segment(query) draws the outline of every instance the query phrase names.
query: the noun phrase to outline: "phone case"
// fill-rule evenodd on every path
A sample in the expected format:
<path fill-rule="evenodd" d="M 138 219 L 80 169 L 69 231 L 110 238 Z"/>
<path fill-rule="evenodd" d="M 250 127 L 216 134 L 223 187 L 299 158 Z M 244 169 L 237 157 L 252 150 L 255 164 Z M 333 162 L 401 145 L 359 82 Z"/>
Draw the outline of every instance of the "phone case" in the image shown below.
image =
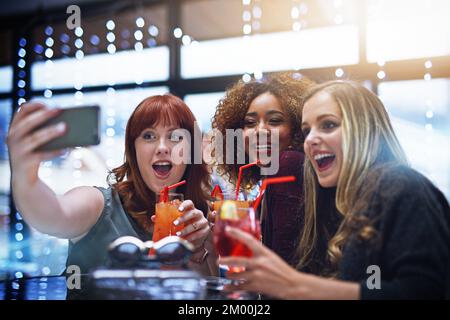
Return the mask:
<path fill-rule="evenodd" d="M 100 142 L 100 107 L 96 105 L 90 106 L 75 107 L 63 109 L 62 113 L 46 122 L 41 128 L 49 125 L 53 125 L 63 121 L 67 127 L 65 135 L 55 139 L 37 149 L 39 151 L 47 151 L 81 146 L 98 145 Z"/>

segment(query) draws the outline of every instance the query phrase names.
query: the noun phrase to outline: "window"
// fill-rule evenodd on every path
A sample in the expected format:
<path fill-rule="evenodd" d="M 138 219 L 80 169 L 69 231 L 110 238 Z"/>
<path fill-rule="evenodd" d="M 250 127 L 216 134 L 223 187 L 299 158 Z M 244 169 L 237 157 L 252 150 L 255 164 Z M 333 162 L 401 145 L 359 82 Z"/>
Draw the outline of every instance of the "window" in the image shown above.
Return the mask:
<path fill-rule="evenodd" d="M 3 66 L 5 67 L 0 67 L 0 93 L 12 92 L 13 73 L 13 70 L 12 66 Z"/>
<path fill-rule="evenodd" d="M 186 95 L 184 99 L 186 103 L 190 108 L 194 115 L 202 132 L 207 132 L 211 130 L 211 120 L 215 113 L 218 104 L 220 99 L 224 97 L 224 92 L 218 92 L 216 93 L 194 94 L 190 95 Z"/>

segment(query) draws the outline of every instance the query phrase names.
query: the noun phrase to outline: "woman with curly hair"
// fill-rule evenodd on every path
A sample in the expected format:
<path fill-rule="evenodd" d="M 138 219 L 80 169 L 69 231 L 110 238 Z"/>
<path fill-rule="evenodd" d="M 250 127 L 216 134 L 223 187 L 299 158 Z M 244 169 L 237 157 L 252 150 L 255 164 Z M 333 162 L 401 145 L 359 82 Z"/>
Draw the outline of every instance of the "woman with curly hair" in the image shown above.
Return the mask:
<path fill-rule="evenodd" d="M 302 149 L 303 138 L 300 128 L 304 92 L 312 84 L 310 80 L 298 77 L 291 73 L 283 73 L 270 76 L 261 80 L 253 80 L 247 83 L 240 81 L 227 90 L 225 97 L 220 101 L 213 119 L 212 127 L 220 132 L 223 136 L 227 136 L 227 130 L 236 130 L 241 133 L 243 142 L 245 161 L 239 161 L 239 143 L 233 145 L 233 162 L 217 162 L 217 173 L 225 176 L 235 189 L 239 168 L 243 165 L 249 163 L 251 159 L 259 159 L 264 158 L 278 162 L 279 169 L 271 176 L 280 176 L 293 175 L 297 177 L 296 182 L 287 184 L 270 186 L 266 191 L 261 206 L 260 214 L 262 237 L 264 243 L 278 254 L 285 260 L 292 264 L 303 214 L 302 175 L 302 167 L 304 156 Z M 253 198 L 257 192 L 259 184 L 264 177 L 263 166 L 254 166 L 244 171 L 240 190 L 246 194 L 253 193 Z M 223 139 L 225 153 L 229 151 L 226 139 Z M 271 163 L 265 162 L 266 167 Z"/>
<path fill-rule="evenodd" d="M 239 278 L 245 280 L 237 289 L 260 292 L 270 296 L 287 299 L 439 299 L 450 298 L 450 207 L 444 195 L 425 177 L 409 167 L 404 153 L 395 134 L 385 108 L 377 96 L 361 85 L 353 82 L 333 81 L 313 87 L 307 96 L 302 115 L 302 127 L 305 137 L 305 223 L 299 245 L 299 260 L 296 270 L 287 264 L 249 235 L 233 227 L 226 230 L 230 236 L 248 245 L 253 251 L 252 258 L 230 257 L 221 259 L 220 263 L 246 267 L 246 271 L 237 275 L 230 274 L 231 279 Z M 331 213 L 336 212 L 340 215 L 336 232 L 332 234 L 325 251 L 318 250 L 321 226 L 320 205 Z M 310 274 L 311 266 L 317 259 L 323 261 L 321 268 Z M 334 194 L 333 198 L 324 199 L 324 193 Z"/>
<path fill-rule="evenodd" d="M 122 236 L 134 236 L 146 241 L 152 239 L 156 194 L 166 186 L 185 180 L 186 184 L 177 188 L 175 192 L 182 193 L 187 200 L 181 203 L 179 210 L 183 213 L 178 222 L 185 223 L 180 236 L 190 241 L 196 247 L 189 263 L 191 267 L 204 274 L 217 274 L 216 259 L 213 248 L 209 225 L 206 217 L 208 210 L 209 173 L 205 164 L 188 164 L 191 162 L 173 161 L 177 155 L 176 150 L 188 143 L 181 132 L 187 130 L 193 137 L 195 122 L 194 115 L 182 100 L 170 94 L 145 98 L 136 108 L 127 123 L 125 138 L 125 159 L 122 165 L 112 170 L 115 179 L 110 181 L 108 188 L 85 186 L 75 188 L 62 195 L 57 195 L 37 176 L 40 162 L 58 155 L 61 151 L 51 152 L 40 152 L 35 149 L 56 137 L 63 136 L 67 129 L 64 123 L 33 131 L 46 121 L 60 113 L 59 109 L 48 109 L 44 104 L 32 103 L 23 105 L 12 121 L 8 138 L 13 181 L 12 186 L 16 205 L 26 221 L 39 231 L 62 238 L 69 239 L 69 250 L 67 265 L 78 265 L 84 274 L 92 269 L 106 265 L 108 261 L 107 247 L 113 241 Z M 185 150 L 190 150 L 193 158 L 194 149 L 188 146 Z"/>

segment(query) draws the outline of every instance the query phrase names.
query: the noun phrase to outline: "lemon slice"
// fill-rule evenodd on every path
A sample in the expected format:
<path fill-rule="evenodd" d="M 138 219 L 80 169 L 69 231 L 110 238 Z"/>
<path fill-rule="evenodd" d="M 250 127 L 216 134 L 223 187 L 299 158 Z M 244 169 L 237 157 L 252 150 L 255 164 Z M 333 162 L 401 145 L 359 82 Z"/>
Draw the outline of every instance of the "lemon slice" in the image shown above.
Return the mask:
<path fill-rule="evenodd" d="M 239 219 L 235 202 L 227 200 L 228 201 L 224 201 L 221 207 L 220 214 L 220 218 L 222 219 L 237 220 Z"/>

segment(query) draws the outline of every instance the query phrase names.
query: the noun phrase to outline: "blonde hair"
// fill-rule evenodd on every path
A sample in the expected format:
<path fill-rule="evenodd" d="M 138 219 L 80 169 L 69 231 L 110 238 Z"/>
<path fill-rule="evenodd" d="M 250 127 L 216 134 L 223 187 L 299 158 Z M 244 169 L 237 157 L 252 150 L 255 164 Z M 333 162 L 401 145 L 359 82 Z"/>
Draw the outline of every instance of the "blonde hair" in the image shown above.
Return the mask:
<path fill-rule="evenodd" d="M 395 134 L 387 113 L 381 100 L 373 93 L 358 83 L 349 81 L 331 81 L 319 85 L 313 86 L 306 95 L 305 102 L 320 92 L 326 92 L 335 100 L 342 114 L 342 150 L 343 158 L 341 171 L 338 179 L 334 204 L 343 219 L 336 233 L 328 243 L 327 258 L 332 268 L 335 272 L 342 255 L 342 248 L 350 235 L 355 231 L 354 226 L 359 224 L 358 236 L 368 240 L 374 235 L 375 231 L 364 217 L 355 215 L 367 205 L 367 198 L 361 197 L 361 190 L 371 169 L 376 165 L 391 162 L 407 165 L 406 156 Z M 298 248 L 299 263 L 297 268 L 302 268 L 308 265 L 311 261 L 318 237 L 317 212 L 319 186 L 317 178 L 310 161 L 306 157 L 304 165 L 305 197 L 305 223 Z"/>

